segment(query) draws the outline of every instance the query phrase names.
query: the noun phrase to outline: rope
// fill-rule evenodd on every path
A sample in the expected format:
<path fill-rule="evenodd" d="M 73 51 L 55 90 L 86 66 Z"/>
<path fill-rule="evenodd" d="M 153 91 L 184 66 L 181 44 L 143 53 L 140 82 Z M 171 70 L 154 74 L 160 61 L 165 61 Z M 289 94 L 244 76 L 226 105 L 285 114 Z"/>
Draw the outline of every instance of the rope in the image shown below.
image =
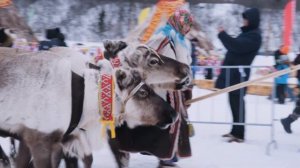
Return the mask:
<path fill-rule="evenodd" d="M 290 73 L 295 71 L 300 70 L 300 65 L 298 65 L 291 68 L 286 69 L 275 72 L 269 74 L 253 80 L 251 80 L 234 85 L 223 89 L 221 89 L 212 93 L 202 96 L 189 100 L 184 103 L 187 105 L 189 105 L 196 102 L 212 97 L 225 93 L 226 93 L 246 87 L 253 83 L 257 82 L 270 78 L 278 77 L 279 76 Z"/>
<path fill-rule="evenodd" d="M 128 101 L 129 100 L 134 96 L 145 83 L 144 82 L 140 82 L 128 95 L 125 99 L 122 107 L 121 113 L 125 113 L 125 108 L 126 104 Z"/>

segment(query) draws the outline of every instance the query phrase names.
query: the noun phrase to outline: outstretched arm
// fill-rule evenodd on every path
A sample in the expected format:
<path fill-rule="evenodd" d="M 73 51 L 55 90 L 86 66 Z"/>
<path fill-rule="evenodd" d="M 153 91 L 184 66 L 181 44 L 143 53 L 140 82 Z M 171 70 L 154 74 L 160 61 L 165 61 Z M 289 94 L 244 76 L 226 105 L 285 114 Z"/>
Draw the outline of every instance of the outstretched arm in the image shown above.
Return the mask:
<path fill-rule="evenodd" d="M 252 37 L 252 35 L 250 35 L 247 37 L 240 37 L 234 38 L 230 36 L 224 31 L 221 31 L 218 36 L 221 41 L 227 50 L 233 52 L 241 54 L 257 50 L 257 43 L 258 43 L 255 38 L 256 37 Z M 257 40 L 259 40 L 258 38 Z"/>

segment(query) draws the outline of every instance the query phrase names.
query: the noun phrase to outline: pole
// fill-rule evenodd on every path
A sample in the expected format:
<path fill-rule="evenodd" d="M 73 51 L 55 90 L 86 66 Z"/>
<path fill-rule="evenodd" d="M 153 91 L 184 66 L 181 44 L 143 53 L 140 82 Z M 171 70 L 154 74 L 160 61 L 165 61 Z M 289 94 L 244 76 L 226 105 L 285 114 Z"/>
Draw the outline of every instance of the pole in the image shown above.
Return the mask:
<path fill-rule="evenodd" d="M 279 76 L 289 73 L 299 70 L 300 70 L 300 65 L 298 65 L 291 68 L 286 69 L 271 73 L 262 77 L 252 80 L 251 80 L 234 85 L 223 89 L 221 89 L 212 93 L 189 100 L 184 103 L 187 105 L 192 104 L 192 103 L 206 99 L 212 97 L 225 93 L 240 89 L 241 88 L 248 86 L 251 84 L 270 78 L 278 77 Z"/>

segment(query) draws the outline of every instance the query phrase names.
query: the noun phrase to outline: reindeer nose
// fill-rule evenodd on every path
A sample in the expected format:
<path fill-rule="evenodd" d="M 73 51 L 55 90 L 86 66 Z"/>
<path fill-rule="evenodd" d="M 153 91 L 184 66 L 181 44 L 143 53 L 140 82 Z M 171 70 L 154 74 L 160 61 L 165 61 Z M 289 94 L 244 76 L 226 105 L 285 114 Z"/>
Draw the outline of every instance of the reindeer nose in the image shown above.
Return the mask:
<path fill-rule="evenodd" d="M 172 110 L 170 113 L 172 119 L 172 123 L 173 123 L 177 120 L 178 116 L 178 114 L 174 109 L 170 109 Z"/>
<path fill-rule="evenodd" d="M 163 121 L 158 123 L 157 126 L 162 129 L 167 129 L 174 121 L 172 117 L 168 117 Z"/>
<path fill-rule="evenodd" d="M 188 65 L 184 65 L 184 67 L 182 70 L 184 75 L 185 73 L 185 77 L 186 76 L 190 75 L 191 71 L 190 67 Z"/>
<path fill-rule="evenodd" d="M 184 64 L 182 64 L 178 69 L 179 73 L 183 78 L 189 76 L 190 76 L 191 72 L 190 67 L 188 65 Z"/>

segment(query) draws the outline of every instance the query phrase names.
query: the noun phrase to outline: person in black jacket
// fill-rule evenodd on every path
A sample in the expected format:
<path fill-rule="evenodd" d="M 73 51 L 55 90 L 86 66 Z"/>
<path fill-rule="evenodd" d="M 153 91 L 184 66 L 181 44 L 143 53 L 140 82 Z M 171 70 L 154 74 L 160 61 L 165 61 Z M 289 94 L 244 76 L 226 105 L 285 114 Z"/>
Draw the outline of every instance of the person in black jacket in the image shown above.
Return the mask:
<path fill-rule="evenodd" d="M 48 50 L 53 47 L 58 46 L 67 47 L 67 46 L 65 42 L 65 38 L 63 34 L 61 32 L 59 28 L 56 28 L 52 29 L 46 29 L 46 38 L 49 40 L 41 41 L 39 46 L 39 50 Z"/>
<path fill-rule="evenodd" d="M 282 125 L 283 125 L 284 130 L 288 133 L 291 134 L 292 132 L 291 128 L 291 124 L 295 121 L 300 117 L 300 92 L 298 95 L 297 103 L 296 101 L 296 106 L 291 114 L 290 113 L 287 117 L 280 120 Z M 295 65 L 299 65 L 300 63 L 300 52 L 295 59 L 293 63 Z M 297 73 L 296 78 L 297 76 L 298 82 L 298 86 L 300 89 L 300 70 L 298 70 Z"/>
<path fill-rule="evenodd" d="M 219 32 L 218 36 L 221 41 L 227 50 L 223 64 L 225 66 L 237 66 L 242 65 L 249 66 L 258 52 L 262 42 L 261 32 L 259 28 L 260 20 L 260 14 L 259 10 L 255 8 L 252 8 L 247 10 L 242 14 L 244 21 L 243 27 L 241 27 L 242 33 L 235 38 L 232 37 L 227 34 L 222 27 L 219 28 Z M 222 69 L 220 74 L 216 82 L 216 87 L 221 89 L 226 87 L 240 83 L 248 80 L 250 75 L 250 69 L 238 68 L 240 69 Z M 245 123 L 245 106 L 244 97 L 246 93 L 246 87 L 229 93 L 229 101 L 232 113 L 234 123 Z M 223 137 L 228 137 L 230 142 L 243 142 L 245 129 L 243 125 L 233 125 L 231 132 L 227 134 L 223 135 Z"/>

